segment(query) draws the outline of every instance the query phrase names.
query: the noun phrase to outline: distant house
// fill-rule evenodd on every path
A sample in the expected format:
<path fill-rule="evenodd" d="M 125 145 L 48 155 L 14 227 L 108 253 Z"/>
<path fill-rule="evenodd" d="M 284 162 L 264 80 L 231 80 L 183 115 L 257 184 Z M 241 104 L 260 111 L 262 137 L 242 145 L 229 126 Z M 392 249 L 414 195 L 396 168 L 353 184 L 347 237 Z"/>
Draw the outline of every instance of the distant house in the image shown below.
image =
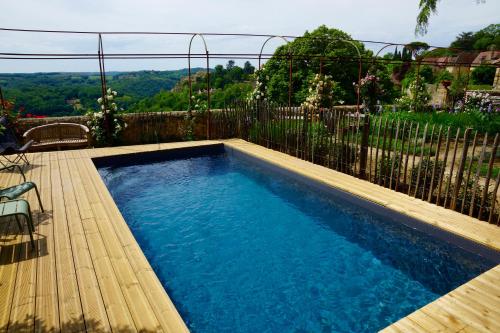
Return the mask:
<path fill-rule="evenodd" d="M 446 69 L 451 73 L 455 75 L 459 73 L 467 73 L 470 69 L 474 62 L 483 52 L 462 52 L 455 56 L 433 57 L 427 57 L 423 59 L 423 63 L 432 67 L 437 71 L 438 70 Z M 487 57 L 485 54 L 485 60 Z"/>
<path fill-rule="evenodd" d="M 472 63 L 473 66 L 478 66 L 482 64 L 490 64 L 497 63 L 500 59 L 500 51 L 485 51 L 480 53 L 475 57 L 475 58 Z"/>
<path fill-rule="evenodd" d="M 429 65 L 436 71 L 445 69 L 454 75 L 458 75 L 460 73 L 466 73 L 473 70 L 480 65 L 485 64 L 497 65 L 496 73 L 493 85 L 493 90 L 500 90 L 500 66 L 500 51 L 485 51 L 481 52 L 462 52 L 455 56 L 431 57 L 427 57 L 423 59 L 423 64 Z"/>

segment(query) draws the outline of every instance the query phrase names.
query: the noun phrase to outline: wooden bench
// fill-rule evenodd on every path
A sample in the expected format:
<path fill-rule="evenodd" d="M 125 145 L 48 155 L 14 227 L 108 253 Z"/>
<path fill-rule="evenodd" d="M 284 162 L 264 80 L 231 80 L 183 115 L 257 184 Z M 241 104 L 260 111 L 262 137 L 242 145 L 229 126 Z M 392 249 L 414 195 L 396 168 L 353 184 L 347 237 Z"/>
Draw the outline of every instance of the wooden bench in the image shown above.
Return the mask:
<path fill-rule="evenodd" d="M 88 138 L 89 129 L 84 125 L 73 123 L 55 123 L 51 124 L 43 125 L 32 128 L 24 133 L 23 135 L 25 142 L 32 140 L 34 140 L 30 150 L 47 150 L 56 148 L 59 150 L 62 148 L 82 148 L 87 147 L 89 143 Z"/>

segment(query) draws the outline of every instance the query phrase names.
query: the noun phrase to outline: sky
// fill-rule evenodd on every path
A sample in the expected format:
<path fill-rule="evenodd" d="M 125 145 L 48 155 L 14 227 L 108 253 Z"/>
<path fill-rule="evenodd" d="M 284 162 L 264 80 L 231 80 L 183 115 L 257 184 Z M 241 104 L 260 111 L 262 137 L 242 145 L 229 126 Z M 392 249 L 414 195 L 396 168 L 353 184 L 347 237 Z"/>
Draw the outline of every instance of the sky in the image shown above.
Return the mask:
<path fill-rule="evenodd" d="M 414 32 L 419 0 L 311 0 L 305 1 L 287 0 L 79 0 L 1 0 L 0 11 L 0 28 L 95 31 L 141 31 L 246 33 L 282 35 L 301 35 L 307 30 L 311 31 L 322 24 L 345 31 L 355 39 L 404 43 L 420 40 L 436 46 L 447 46 L 462 31 L 476 31 L 492 23 L 500 23 L 500 0 L 488 0 L 478 4 L 476 0 L 443 0 L 438 3 L 438 15 L 431 17 L 428 35 L 416 38 Z M 0 31 L 0 52 L 53 53 L 95 53 L 97 49 L 97 40 L 95 36 L 83 35 L 62 35 Z M 189 37 L 183 36 L 104 36 L 104 51 L 112 53 L 126 52 L 145 53 L 187 53 Z M 0 59 L 0 72 L 99 71 L 97 60 L 10 60 Z M 209 53 L 258 53 L 265 38 L 206 37 Z M 106 70 L 167 70 L 187 67 L 187 59 L 139 60 L 113 60 L 107 59 Z M 270 53 L 283 42 L 277 39 L 267 44 L 264 53 Z M 201 40 L 194 40 L 193 53 L 203 52 Z M 192 67 L 205 66 L 204 60 L 193 60 Z M 210 65 L 227 62 L 227 60 L 213 60 Z"/>

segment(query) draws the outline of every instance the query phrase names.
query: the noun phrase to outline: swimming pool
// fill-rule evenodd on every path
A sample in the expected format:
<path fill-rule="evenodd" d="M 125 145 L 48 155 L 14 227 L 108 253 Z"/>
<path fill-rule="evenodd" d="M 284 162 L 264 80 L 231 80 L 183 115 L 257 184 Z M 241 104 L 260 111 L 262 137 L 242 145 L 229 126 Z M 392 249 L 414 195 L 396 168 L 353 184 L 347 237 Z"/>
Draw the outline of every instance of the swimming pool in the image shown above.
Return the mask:
<path fill-rule="evenodd" d="M 148 259 L 190 329 L 195 332 L 372 332 L 382 328 L 437 298 L 495 265 L 495 260 L 466 251 L 455 245 L 456 240 L 437 234 L 433 236 L 416 230 L 411 220 L 345 194 L 335 192 L 240 155 L 226 152 L 218 145 L 209 151 L 187 150 L 132 158 L 124 156 L 96 163 L 114 199 Z"/>

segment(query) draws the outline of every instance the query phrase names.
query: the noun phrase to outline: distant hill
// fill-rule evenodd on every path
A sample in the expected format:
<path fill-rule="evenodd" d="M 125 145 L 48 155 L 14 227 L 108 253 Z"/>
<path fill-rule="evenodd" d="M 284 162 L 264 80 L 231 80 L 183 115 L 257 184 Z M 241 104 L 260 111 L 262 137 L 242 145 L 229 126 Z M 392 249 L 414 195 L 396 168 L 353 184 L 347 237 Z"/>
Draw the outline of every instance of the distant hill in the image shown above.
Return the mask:
<path fill-rule="evenodd" d="M 34 115 L 55 116 L 83 114 L 89 108 L 97 108 L 96 100 L 100 95 L 100 78 L 99 73 L 85 72 L 53 72 L 55 73 L 4 74 L 0 73 L 0 82 L 5 98 L 14 102 L 16 110 L 20 110 L 25 114 L 29 113 Z M 107 72 L 107 86 L 119 92 L 118 105 L 125 109 L 129 109 L 140 100 L 157 94 L 162 91 L 169 91 L 184 77 L 188 75 L 188 69 L 162 71 Z M 192 73 L 204 70 L 201 68 L 193 68 Z"/>

